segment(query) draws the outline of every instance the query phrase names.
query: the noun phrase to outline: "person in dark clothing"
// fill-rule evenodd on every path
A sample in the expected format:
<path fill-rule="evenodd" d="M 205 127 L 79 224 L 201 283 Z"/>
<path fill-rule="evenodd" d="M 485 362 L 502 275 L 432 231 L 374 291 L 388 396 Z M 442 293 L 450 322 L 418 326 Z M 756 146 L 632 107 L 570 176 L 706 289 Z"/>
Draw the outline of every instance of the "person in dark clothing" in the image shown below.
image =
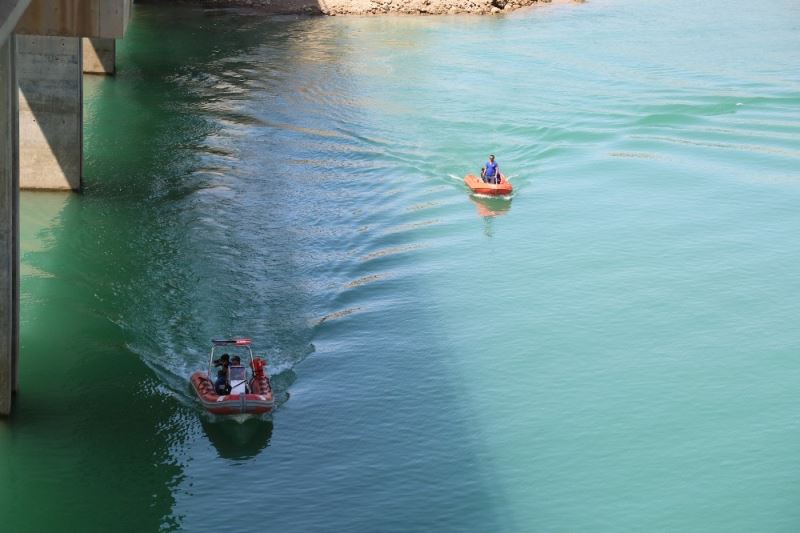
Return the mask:
<path fill-rule="evenodd" d="M 230 364 L 238 366 L 241 365 L 241 360 L 240 356 L 234 356 L 232 359 Z"/>
<path fill-rule="evenodd" d="M 213 360 L 213 367 L 222 367 L 222 369 L 227 375 L 227 371 L 228 367 L 231 363 L 230 362 L 230 358 L 229 354 L 225 353 L 219 359 Z"/>
<path fill-rule="evenodd" d="M 227 376 L 225 370 L 218 370 L 217 376 L 214 387 L 216 394 L 221 396 L 226 395 L 230 392 L 230 388 L 227 382 Z"/>

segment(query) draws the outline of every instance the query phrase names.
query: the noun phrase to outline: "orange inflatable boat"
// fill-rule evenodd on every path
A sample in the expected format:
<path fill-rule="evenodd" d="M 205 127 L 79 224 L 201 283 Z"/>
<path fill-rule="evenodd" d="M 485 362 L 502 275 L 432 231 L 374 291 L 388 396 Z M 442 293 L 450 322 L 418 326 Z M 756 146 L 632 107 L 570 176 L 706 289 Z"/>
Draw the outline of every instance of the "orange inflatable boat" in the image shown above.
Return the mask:
<path fill-rule="evenodd" d="M 496 184 L 484 182 L 481 178 L 473 175 L 467 175 L 464 179 L 465 184 L 471 189 L 473 193 L 488 196 L 510 196 L 513 190 L 512 186 L 502 173 L 500 173 L 500 182 Z"/>
<path fill-rule="evenodd" d="M 192 374 L 190 381 L 201 403 L 206 410 L 217 415 L 250 414 L 257 415 L 271 412 L 275 405 L 270 381 L 266 371 L 266 360 L 253 356 L 250 339 L 223 339 L 212 341 L 212 348 L 207 371 L 197 371 Z M 219 359 L 214 359 L 215 350 L 221 348 L 226 350 L 241 349 L 246 360 L 241 362 L 242 356 L 232 358 L 226 353 Z M 217 390 L 211 371 L 218 367 L 223 368 L 219 372 L 225 379 L 220 385 L 221 390 Z M 251 370 L 248 377 L 248 365 Z"/>

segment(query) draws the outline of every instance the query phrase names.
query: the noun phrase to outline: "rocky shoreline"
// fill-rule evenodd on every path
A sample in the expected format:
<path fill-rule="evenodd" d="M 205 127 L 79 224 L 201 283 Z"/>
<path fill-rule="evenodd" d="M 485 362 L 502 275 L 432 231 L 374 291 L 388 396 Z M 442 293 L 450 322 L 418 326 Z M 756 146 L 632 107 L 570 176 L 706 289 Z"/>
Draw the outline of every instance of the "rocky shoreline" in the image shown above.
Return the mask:
<path fill-rule="evenodd" d="M 506 13 L 525 7 L 554 3 L 581 3 L 585 0 L 200 0 L 200 2 L 190 2 L 212 7 L 244 7 L 275 14 L 327 15 L 331 16 L 344 15 L 440 15 L 473 14 L 485 15 Z"/>
<path fill-rule="evenodd" d="M 427 15 L 466 14 L 497 14 L 540 3 L 549 3 L 553 0 L 319 0 L 322 13 L 328 15 L 373 15 L 396 14 Z"/>

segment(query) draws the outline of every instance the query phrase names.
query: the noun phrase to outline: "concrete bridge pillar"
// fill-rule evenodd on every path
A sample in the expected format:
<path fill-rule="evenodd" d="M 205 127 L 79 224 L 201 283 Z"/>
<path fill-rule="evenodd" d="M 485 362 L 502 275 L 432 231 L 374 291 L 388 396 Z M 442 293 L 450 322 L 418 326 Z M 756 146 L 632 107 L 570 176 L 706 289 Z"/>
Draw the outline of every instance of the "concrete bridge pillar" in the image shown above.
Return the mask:
<path fill-rule="evenodd" d="M 12 397 L 18 386 L 18 374 L 17 369 L 19 346 L 19 183 L 17 85 L 15 71 L 15 40 L 12 35 L 0 47 L 0 415 L 10 415 L 12 404 Z"/>
<path fill-rule="evenodd" d="M 116 40 L 112 38 L 83 38 L 83 73 L 113 75 L 115 72 L 115 62 Z"/>
<path fill-rule="evenodd" d="M 29 35 L 17 35 L 17 70 L 19 94 L 20 185 L 23 189 L 80 190 L 83 162 L 82 41 L 80 37 L 64 37 Z"/>
<path fill-rule="evenodd" d="M 19 188 L 70 190 L 80 188 L 83 162 L 82 117 L 83 37 L 102 38 L 105 42 L 92 43 L 104 71 L 115 69 L 107 56 L 114 56 L 114 39 L 123 38 L 130 17 L 132 0 L 0 0 L 0 416 L 11 413 L 13 394 L 18 389 L 19 312 Z"/>

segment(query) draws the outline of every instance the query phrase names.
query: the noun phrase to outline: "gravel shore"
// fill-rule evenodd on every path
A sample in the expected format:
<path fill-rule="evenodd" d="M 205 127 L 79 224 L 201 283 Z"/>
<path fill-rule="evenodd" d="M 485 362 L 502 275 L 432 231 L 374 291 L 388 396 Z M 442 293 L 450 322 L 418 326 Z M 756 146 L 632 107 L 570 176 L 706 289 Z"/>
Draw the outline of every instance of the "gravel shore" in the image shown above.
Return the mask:
<path fill-rule="evenodd" d="M 422 15 L 477 14 L 488 15 L 509 12 L 520 8 L 555 3 L 581 3 L 585 0 L 200 0 L 203 5 L 219 7 L 248 7 L 275 14 L 344 15 Z"/>

